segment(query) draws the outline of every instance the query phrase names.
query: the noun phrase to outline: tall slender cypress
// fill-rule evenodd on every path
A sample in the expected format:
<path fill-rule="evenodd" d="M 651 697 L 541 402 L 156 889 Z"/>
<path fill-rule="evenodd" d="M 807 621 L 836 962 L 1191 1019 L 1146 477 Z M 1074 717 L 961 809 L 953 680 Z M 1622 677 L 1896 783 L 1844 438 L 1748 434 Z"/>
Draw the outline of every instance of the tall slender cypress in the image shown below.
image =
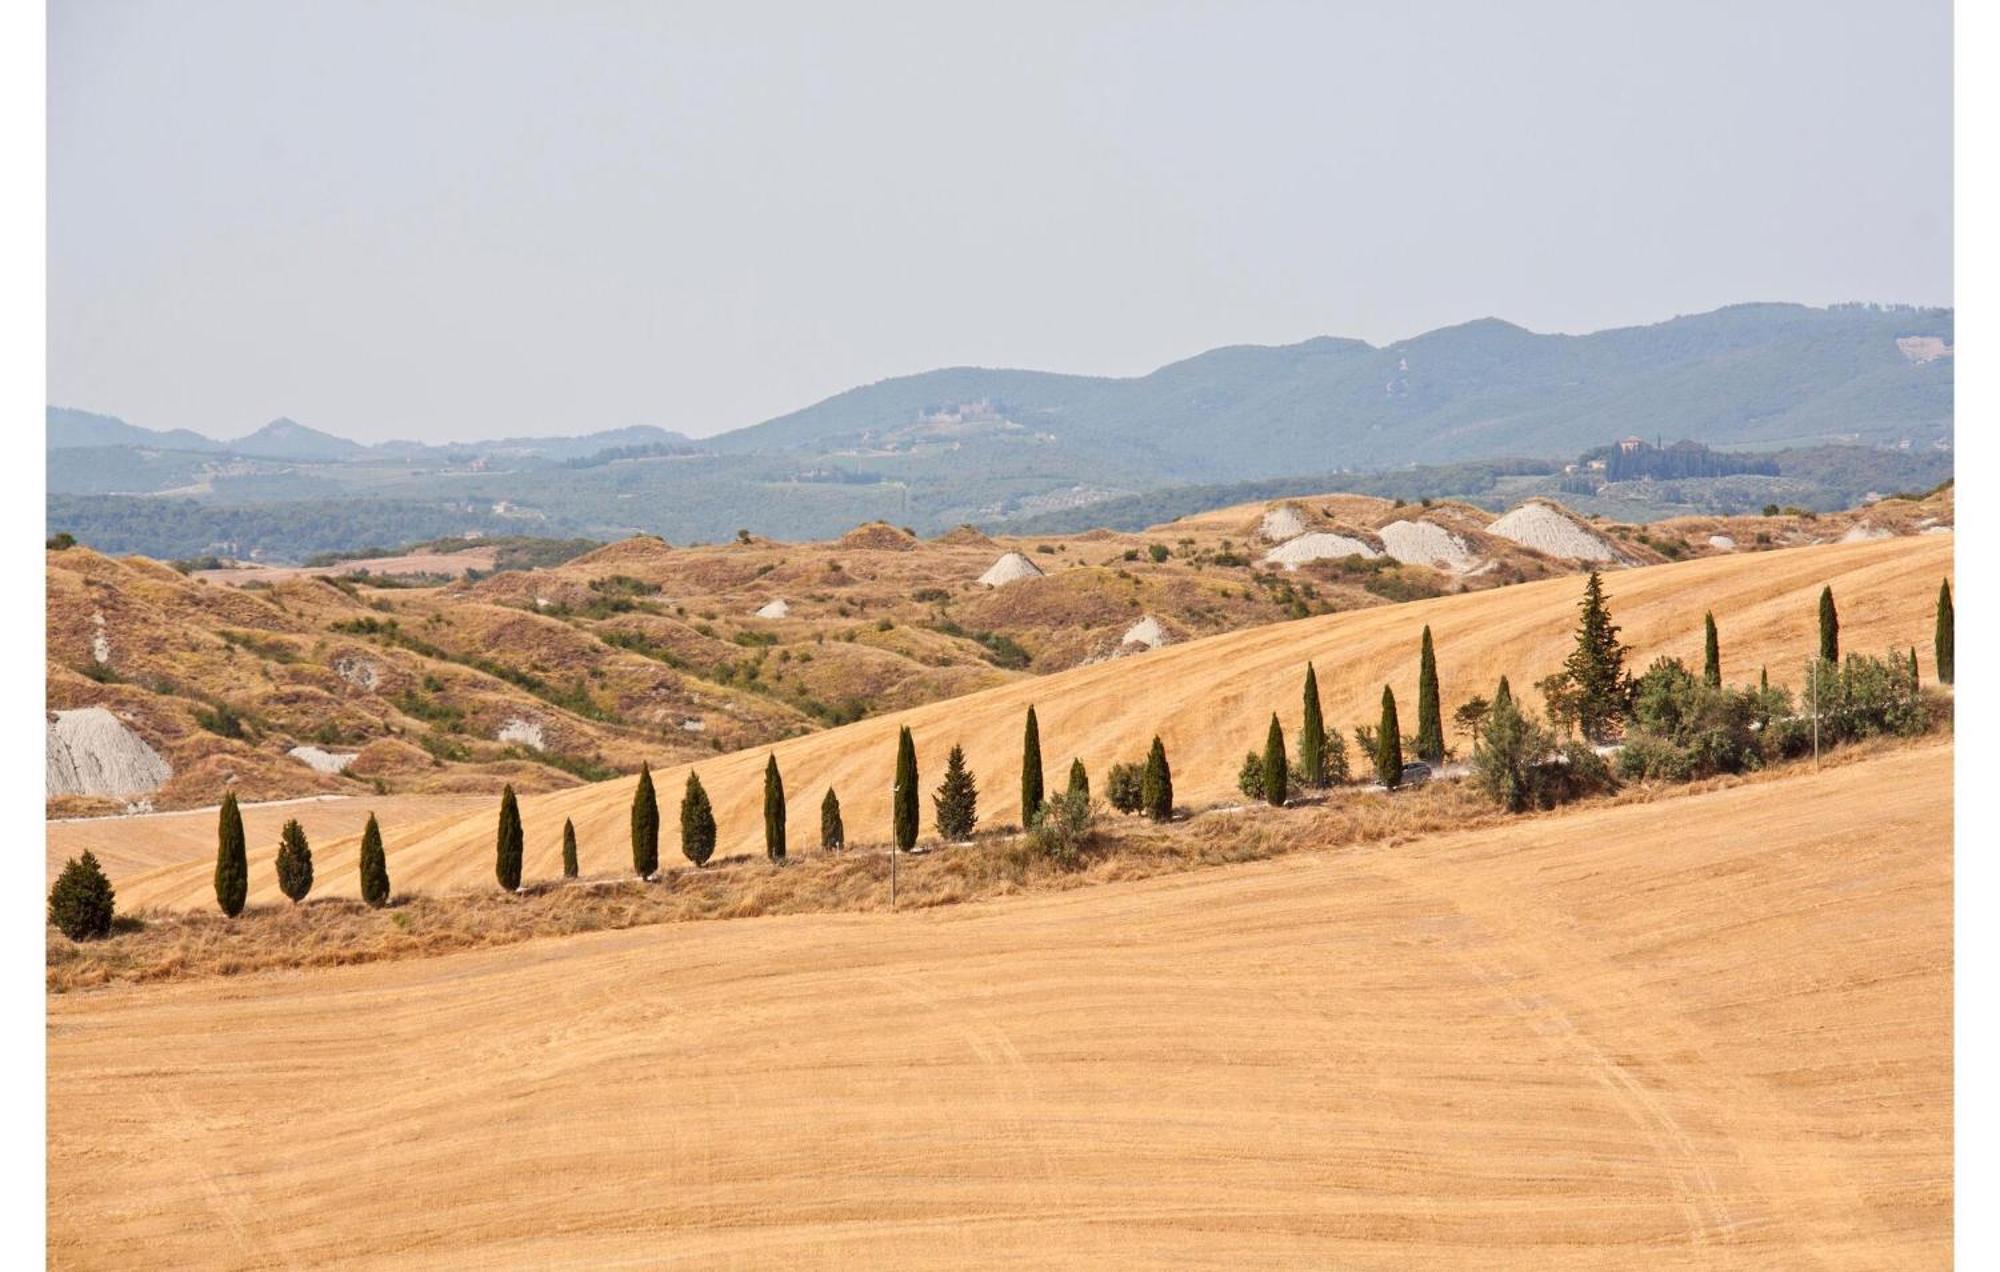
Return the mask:
<path fill-rule="evenodd" d="M 1955 675 L 1954 642 L 1954 608 L 1949 581 L 1941 582 L 1937 603 L 1934 638 L 1934 653 L 1937 679 L 1944 684 L 1953 684 Z"/>
<path fill-rule="evenodd" d="M 1419 696 L 1419 711 L 1416 746 L 1419 759 L 1434 763 L 1443 760 L 1445 744 L 1442 725 L 1439 689 L 1432 633 L 1427 624 L 1422 630 L 1418 692 Z"/>
<path fill-rule="evenodd" d="M 309 894 L 313 881 L 313 862 L 306 835 L 298 820 L 292 819 L 286 821 L 281 830 L 280 843 L 275 864 L 280 890 L 296 905 Z"/>
<path fill-rule="evenodd" d="M 509 783 L 504 787 L 498 822 L 496 841 L 496 878 L 502 889 L 510 892 L 518 890 L 521 884 L 524 847 L 524 834 L 516 796 Z"/>
<path fill-rule="evenodd" d="M 1380 719 L 1377 727 L 1375 765 L 1378 779 L 1385 788 L 1393 790 L 1400 785 L 1403 762 L 1400 729 L 1396 704 L 1391 687 L 1384 685 Z"/>
<path fill-rule="evenodd" d="M 1920 673 L 1916 650 L 1912 645 L 1908 652 L 1908 666 L 1910 683 L 1913 692 L 1921 687 Z"/>
<path fill-rule="evenodd" d="M 642 770 L 637 783 L 631 808 L 631 835 L 632 857 L 635 874 L 642 879 L 652 878 L 658 871 L 660 814 L 654 785 L 648 764 L 642 763 Z"/>
<path fill-rule="evenodd" d="M 1513 703 L 1513 697 L 1508 679 L 1504 674 L 1499 680 L 1491 710 L 1497 711 L 1504 705 L 1511 707 Z"/>
<path fill-rule="evenodd" d="M 774 753 L 767 756 L 764 789 L 764 818 L 767 858 L 774 863 L 782 864 L 786 857 L 786 811 L 783 784 Z"/>
<path fill-rule="evenodd" d="M 1287 795 L 1288 763 L 1282 729 L 1276 712 L 1271 715 L 1262 761 L 1264 796 L 1271 805 L 1281 807 L 1285 804 Z"/>
<path fill-rule="evenodd" d="M 226 916 L 234 918 L 242 912 L 247 898 L 247 847 L 242 819 L 235 795 L 231 792 L 224 795 L 221 807 L 218 826 L 218 849 L 214 880 L 215 891 L 219 907 Z"/>
<path fill-rule="evenodd" d="M 1307 785 L 1319 789 L 1327 784 L 1326 736 L 1315 670 L 1309 661 L 1303 689 L 1303 720 L 1299 738 L 1299 759 Z"/>
<path fill-rule="evenodd" d="M 562 874 L 565 879 L 574 879 L 578 877 L 579 871 L 576 836 L 573 821 L 566 818 L 563 831 L 562 848 Z"/>
<path fill-rule="evenodd" d="M 680 830 L 683 855 L 697 867 L 704 867 L 713 854 L 717 839 L 717 827 L 710 801 L 696 773 L 690 771 L 680 807 Z"/>
<path fill-rule="evenodd" d="M 390 884 L 381 834 L 376 816 L 371 811 L 363 831 L 359 854 L 360 891 L 363 900 L 372 907 L 380 908 L 387 903 L 390 893 Z"/>
<path fill-rule="evenodd" d="M 1021 788 L 1022 825 L 1031 828 L 1039 817 L 1044 800 L 1044 786 L 1041 751 L 1037 717 L 1033 705 L 1028 708 L 1024 730 Z"/>
<path fill-rule="evenodd" d="M 839 801 L 833 788 L 829 786 L 823 799 L 820 810 L 820 845 L 823 850 L 836 851 L 844 848 L 844 828 Z"/>
<path fill-rule="evenodd" d="M 1703 676 L 1705 683 L 1711 687 L 1718 688 L 1722 685 L 1720 663 L 1718 630 L 1712 611 L 1705 614 L 1704 655 L 1704 665 Z"/>
<path fill-rule="evenodd" d="M 899 732 L 895 769 L 895 786 L 893 792 L 893 843 L 898 850 L 909 851 L 915 846 L 918 832 L 918 786 L 919 778 L 912 736 L 909 727 L 905 726 Z"/>
<path fill-rule="evenodd" d="M 1171 771 L 1161 739 L 1156 735 L 1153 739 L 1146 762 L 1142 780 L 1141 807 L 1145 814 L 1154 820 L 1163 822 L 1171 820 L 1173 807 L 1173 792 Z"/>
<path fill-rule="evenodd" d="M 1090 788 L 1087 772 L 1080 758 L 1074 758 L 1068 774 L 1067 794 L 1080 797 L 1087 803 L 1090 797 Z"/>
<path fill-rule="evenodd" d="M 1819 657 L 1826 662 L 1837 664 L 1839 660 L 1839 621 L 1832 592 L 1829 585 L 1824 587 L 1819 599 L 1818 608 L 1819 638 Z"/>

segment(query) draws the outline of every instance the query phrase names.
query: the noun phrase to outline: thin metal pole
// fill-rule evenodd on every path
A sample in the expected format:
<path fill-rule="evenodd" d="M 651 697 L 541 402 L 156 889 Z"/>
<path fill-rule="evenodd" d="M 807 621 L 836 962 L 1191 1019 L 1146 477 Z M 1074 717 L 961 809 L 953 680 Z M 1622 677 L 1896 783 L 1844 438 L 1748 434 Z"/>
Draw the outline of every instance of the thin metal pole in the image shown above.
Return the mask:
<path fill-rule="evenodd" d="M 895 841 L 893 826 L 893 815 L 896 799 L 900 792 L 900 785 L 895 783 L 892 787 L 892 834 L 889 850 L 891 858 L 891 867 L 890 896 L 892 913 L 897 909 L 897 876 L 899 847 Z"/>
<path fill-rule="evenodd" d="M 1817 696 L 1817 674 L 1821 659 L 1815 658 L 1810 665 L 1813 724 L 1813 739 L 1815 770 L 1818 771 L 1820 764 L 1820 723 Z"/>

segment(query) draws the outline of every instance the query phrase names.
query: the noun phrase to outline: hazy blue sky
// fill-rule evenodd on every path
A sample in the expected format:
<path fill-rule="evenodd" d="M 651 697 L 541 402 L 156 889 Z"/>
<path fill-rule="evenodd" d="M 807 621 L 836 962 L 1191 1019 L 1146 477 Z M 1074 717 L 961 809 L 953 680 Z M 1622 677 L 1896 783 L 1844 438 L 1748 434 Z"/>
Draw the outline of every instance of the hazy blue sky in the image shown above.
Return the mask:
<path fill-rule="evenodd" d="M 279 414 L 360 439 L 457 438 L 653 423 L 701 434 L 754 422 L 861 382 L 956 363 L 1130 375 L 1219 344 L 1352 334 L 1380 343 L 1486 314 L 1563 332 L 1650 321 L 1742 300 L 1951 302 L 1951 35 L 1948 3 L 1603 3 L 770 6 L 653 4 L 56 0 L 49 13 L 49 399 L 145 423 L 236 436 Z"/>

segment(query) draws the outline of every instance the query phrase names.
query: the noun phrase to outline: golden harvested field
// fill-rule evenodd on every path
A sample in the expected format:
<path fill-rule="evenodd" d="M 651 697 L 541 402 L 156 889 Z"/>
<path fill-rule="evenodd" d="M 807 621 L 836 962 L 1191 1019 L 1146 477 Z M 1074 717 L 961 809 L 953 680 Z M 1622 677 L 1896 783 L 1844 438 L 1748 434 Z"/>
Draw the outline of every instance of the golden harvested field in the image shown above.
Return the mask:
<path fill-rule="evenodd" d="M 1382 684 L 1393 684 L 1408 729 L 1414 720 L 1420 630 L 1433 627 L 1445 713 L 1475 694 L 1489 695 L 1503 673 L 1531 703 L 1533 681 L 1556 669 L 1571 643 L 1581 579 L 1566 577 L 1487 591 L 1267 625 L 997 687 L 772 745 L 784 773 L 794 853 L 816 845 L 818 805 L 829 783 L 839 791 L 850 844 L 886 841 L 895 731 L 912 727 L 926 796 L 939 779 L 948 747 L 961 742 L 980 782 L 983 823 L 1017 822 L 1022 720 L 1030 703 L 1037 707 L 1046 772 L 1059 785 L 1073 755 L 1083 758 L 1098 792 L 1113 761 L 1139 759 L 1156 731 L 1167 747 L 1181 804 L 1234 798 L 1237 767 L 1246 749 L 1261 745 L 1272 709 L 1292 737 L 1299 724 L 1301 679 L 1307 659 L 1316 662 L 1329 727 L 1341 731 L 1376 720 Z M 1607 595 L 1638 669 L 1662 653 L 1699 663 L 1703 611 L 1717 616 L 1725 678 L 1748 682 L 1767 664 L 1773 682 L 1795 682 L 1815 645 L 1817 595 L 1830 582 L 1840 605 L 1843 649 L 1874 653 L 1916 646 L 1927 682 L 1935 592 L 1952 571 L 1952 535 L 1929 535 L 1692 560 L 1608 574 Z M 529 879 L 558 873 L 562 820 L 575 819 L 586 874 L 629 867 L 629 809 L 634 778 L 522 797 Z M 384 824 L 391 877 L 399 891 L 492 887 L 494 824 L 490 809 L 480 815 Z M 762 853 L 762 777 L 766 748 L 717 756 L 696 766 L 715 806 L 721 832 L 718 854 Z M 185 908 L 213 906 L 211 852 L 118 882 L 121 905 Z M 355 896 L 357 836 L 315 845 L 317 892 Z M 678 853 L 676 811 L 688 768 L 657 768 L 664 860 Z M 270 850 L 251 854 L 252 903 L 279 900 Z"/>
<path fill-rule="evenodd" d="M 429 960 L 64 995 L 49 1002 L 49 1215 L 52 1267 L 180 1266 L 1101 1265 L 1534 1268 L 1929 1268 L 1949 1263 L 1951 1227 L 1951 747 L 1926 745 L 1787 779 L 1641 805 L 1595 808 L 1394 846 L 1316 853 L 1160 879 L 917 913 L 749 919 L 592 934 Z"/>

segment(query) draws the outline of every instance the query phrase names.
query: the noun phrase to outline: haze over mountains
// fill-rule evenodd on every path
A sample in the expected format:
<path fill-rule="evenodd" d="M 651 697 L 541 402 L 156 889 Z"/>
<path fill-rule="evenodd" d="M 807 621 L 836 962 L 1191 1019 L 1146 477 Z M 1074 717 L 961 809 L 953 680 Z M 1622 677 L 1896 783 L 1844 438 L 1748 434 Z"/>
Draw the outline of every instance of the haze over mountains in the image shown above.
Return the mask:
<path fill-rule="evenodd" d="M 655 426 L 444 445 L 392 441 L 368 447 L 282 418 L 234 442 L 144 429 L 113 418 L 53 407 L 48 411 L 50 524 L 108 548 L 174 556 L 217 548 L 280 555 L 464 533 L 661 534 L 676 540 L 723 538 L 741 527 L 779 537 L 824 537 L 876 516 L 928 532 L 962 522 L 989 525 L 1040 518 L 1185 485 L 1470 464 L 1524 457 L 1553 465 L 1629 434 L 1729 448 L 1862 447 L 1885 457 L 1855 480 L 1864 485 L 1949 475 L 1953 404 L 1953 310 L 1901 307 L 1758 304 L 1580 336 L 1538 334 L 1494 318 L 1453 326 L 1384 347 L 1326 336 L 1287 346 L 1219 348 L 1130 379 L 960 366 L 863 385 L 780 418 L 697 441 Z M 1845 504 L 1860 492 L 1740 485 L 1740 501 Z M 311 502 L 316 538 L 302 542 L 274 506 Z"/>

